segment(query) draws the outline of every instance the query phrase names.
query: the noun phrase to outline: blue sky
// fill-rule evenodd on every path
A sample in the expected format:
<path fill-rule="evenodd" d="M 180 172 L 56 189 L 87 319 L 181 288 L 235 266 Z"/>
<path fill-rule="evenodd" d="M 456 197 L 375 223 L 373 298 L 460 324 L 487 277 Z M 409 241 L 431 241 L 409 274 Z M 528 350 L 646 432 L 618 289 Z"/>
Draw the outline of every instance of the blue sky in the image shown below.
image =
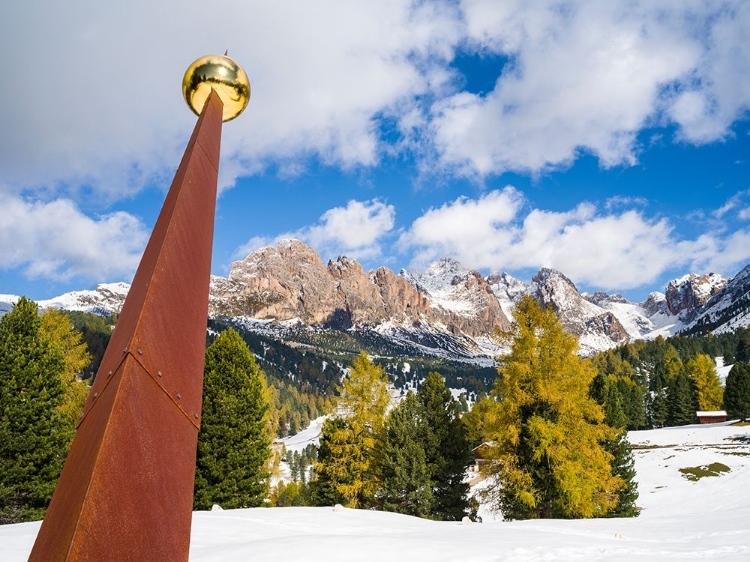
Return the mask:
<path fill-rule="evenodd" d="M 179 97 L 182 72 L 197 56 L 227 49 L 251 77 L 252 97 L 244 115 L 224 127 L 212 273 L 226 276 L 232 262 L 283 237 L 297 237 L 312 245 L 326 261 L 343 254 L 361 261 L 365 268 L 422 269 L 438 258 L 451 257 L 484 273 L 506 271 L 526 281 L 542 266 L 561 270 L 582 290 L 619 292 L 636 301 L 683 274 L 717 272 L 730 278 L 750 262 L 750 5 L 741 1 L 492 2 L 322 1 L 310 2 L 186 1 L 132 0 L 121 5 L 76 0 L 60 3 L 31 0 L 0 5 L 0 43 L 7 58 L 0 104 L 0 292 L 41 299 L 107 282 L 131 279 L 196 118 Z"/>

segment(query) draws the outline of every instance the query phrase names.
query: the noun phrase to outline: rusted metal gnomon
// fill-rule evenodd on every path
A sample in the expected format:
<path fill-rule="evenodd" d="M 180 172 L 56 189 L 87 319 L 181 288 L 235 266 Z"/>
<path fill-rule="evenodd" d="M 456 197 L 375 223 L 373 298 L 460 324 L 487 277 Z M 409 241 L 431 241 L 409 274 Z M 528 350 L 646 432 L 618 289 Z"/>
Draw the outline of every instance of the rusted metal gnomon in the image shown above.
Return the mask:
<path fill-rule="evenodd" d="M 61 476 L 29 559 L 36 562 L 73 561 L 187 561 L 189 550 L 197 437 L 201 418 L 202 388 L 212 244 L 222 121 L 223 102 L 214 91 L 206 101 L 151 236 L 95 380 Z"/>

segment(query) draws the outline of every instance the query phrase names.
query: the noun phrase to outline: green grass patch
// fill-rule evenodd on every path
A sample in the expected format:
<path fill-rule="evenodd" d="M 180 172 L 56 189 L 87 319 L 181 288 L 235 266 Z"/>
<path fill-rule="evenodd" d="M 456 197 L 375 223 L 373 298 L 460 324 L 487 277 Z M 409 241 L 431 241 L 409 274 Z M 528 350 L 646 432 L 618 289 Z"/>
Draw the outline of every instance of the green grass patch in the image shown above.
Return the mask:
<path fill-rule="evenodd" d="M 704 477 L 716 477 L 731 470 L 730 468 L 722 463 L 716 462 L 707 465 L 692 467 L 682 468 L 678 470 L 684 477 L 691 481 L 697 481 Z"/>

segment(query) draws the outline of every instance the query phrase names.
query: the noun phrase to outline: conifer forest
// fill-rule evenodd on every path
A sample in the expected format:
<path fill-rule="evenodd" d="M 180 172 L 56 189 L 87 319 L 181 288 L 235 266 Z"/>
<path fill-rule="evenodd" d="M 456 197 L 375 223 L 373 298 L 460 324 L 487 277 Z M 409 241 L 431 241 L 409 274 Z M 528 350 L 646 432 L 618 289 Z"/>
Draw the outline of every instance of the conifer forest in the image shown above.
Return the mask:
<path fill-rule="evenodd" d="M 492 369 L 430 357 L 404 356 L 380 343 L 329 331 L 311 335 L 316 345 L 273 339 L 217 318 L 209 320 L 204 378 L 203 423 L 199 434 L 194 509 L 266 506 L 334 505 L 394 512 L 438 520 L 476 518 L 479 501 L 498 506 L 506 519 L 638 516 L 639 511 L 633 457 L 626 431 L 696 423 L 696 411 L 726 410 L 730 418 L 750 418 L 750 330 L 742 327 L 729 334 L 635 341 L 587 358 L 577 355 L 577 339 L 566 332 L 553 312 L 526 298 L 517 305 L 510 331 L 494 335 L 510 349 Z M 35 302 L 22 298 L 0 321 L 0 524 L 41 519 L 55 487 L 90 386 L 117 318 L 75 312 L 39 311 Z M 297 434 L 320 416 L 326 416 L 318 441 L 296 451 L 285 451 L 281 438 Z M 473 494 L 469 483 L 480 474 L 492 484 Z M 717 373 L 716 357 L 732 367 L 723 385 Z M 471 473 L 481 457 L 480 473 Z"/>

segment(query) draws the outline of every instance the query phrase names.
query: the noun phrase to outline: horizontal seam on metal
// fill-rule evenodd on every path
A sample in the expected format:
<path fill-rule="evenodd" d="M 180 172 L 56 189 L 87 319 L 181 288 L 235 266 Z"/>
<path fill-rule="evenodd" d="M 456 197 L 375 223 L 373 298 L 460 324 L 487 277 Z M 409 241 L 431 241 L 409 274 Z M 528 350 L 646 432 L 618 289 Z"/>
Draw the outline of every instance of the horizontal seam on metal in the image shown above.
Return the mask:
<path fill-rule="evenodd" d="M 157 386 L 170 400 L 179 410 L 183 414 L 187 420 L 199 430 L 200 428 L 199 424 L 194 421 L 182 407 L 167 391 L 159 382 L 157 378 L 145 367 L 132 352 L 128 351 L 127 354 L 133 357 L 134 360 L 140 365 L 142 369 L 154 382 Z"/>

